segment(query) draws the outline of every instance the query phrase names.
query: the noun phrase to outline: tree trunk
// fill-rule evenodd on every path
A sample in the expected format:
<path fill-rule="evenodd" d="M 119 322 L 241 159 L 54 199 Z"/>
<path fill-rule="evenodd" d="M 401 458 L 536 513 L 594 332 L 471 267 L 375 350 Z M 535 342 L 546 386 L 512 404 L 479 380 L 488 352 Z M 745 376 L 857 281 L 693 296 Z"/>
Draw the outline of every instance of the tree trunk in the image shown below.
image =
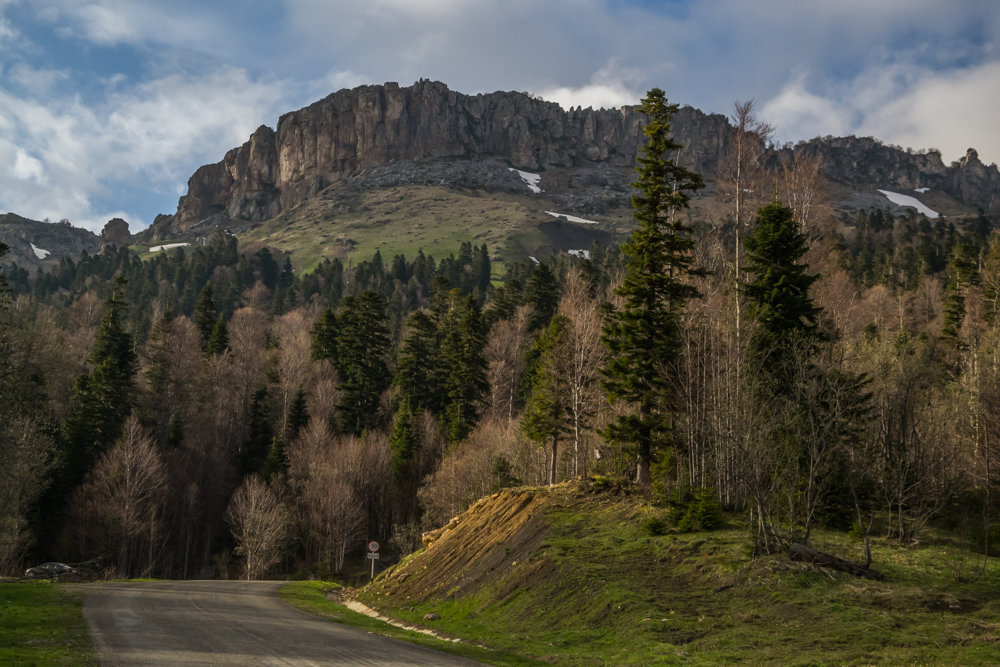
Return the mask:
<path fill-rule="evenodd" d="M 877 580 L 884 580 L 884 575 L 880 572 L 870 568 L 812 548 L 802 544 L 793 542 L 789 544 L 788 554 L 791 559 L 841 571 L 857 576 Z"/>

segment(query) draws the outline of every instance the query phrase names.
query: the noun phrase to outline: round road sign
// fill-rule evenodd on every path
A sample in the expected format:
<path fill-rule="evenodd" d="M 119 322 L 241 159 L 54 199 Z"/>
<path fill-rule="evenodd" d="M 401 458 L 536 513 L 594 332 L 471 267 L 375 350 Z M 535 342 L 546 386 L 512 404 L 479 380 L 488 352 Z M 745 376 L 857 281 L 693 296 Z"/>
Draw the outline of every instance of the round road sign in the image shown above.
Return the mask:
<path fill-rule="evenodd" d="M 367 547 L 369 552 L 376 553 L 379 551 L 380 546 L 378 542 L 374 540 L 369 541 Z"/>

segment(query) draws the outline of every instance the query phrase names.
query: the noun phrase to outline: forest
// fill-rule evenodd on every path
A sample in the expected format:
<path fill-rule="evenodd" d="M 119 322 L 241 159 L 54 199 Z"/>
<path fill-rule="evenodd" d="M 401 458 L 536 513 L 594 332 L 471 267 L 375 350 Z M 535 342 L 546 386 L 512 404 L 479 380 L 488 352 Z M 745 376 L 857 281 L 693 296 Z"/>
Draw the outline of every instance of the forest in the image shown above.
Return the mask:
<path fill-rule="evenodd" d="M 593 247 L 587 259 L 558 253 L 545 262 L 494 267 L 487 247 L 464 242 L 456 256 L 373 257 L 354 266 L 327 259 L 308 272 L 294 271 L 290 257 L 266 247 L 240 248 L 236 238 L 222 233 L 199 245 L 143 256 L 116 246 L 33 275 L 14 264 L 0 278 L 0 573 L 17 573 L 34 558 L 89 564 L 109 576 L 258 577 L 274 572 L 334 578 L 376 538 L 400 555 L 420 547 L 422 531 L 441 526 L 477 499 L 507 486 L 553 484 L 581 476 L 607 488 L 633 487 L 667 507 L 680 530 L 711 530 L 723 511 L 748 516 L 754 552 L 773 552 L 808 539 L 816 526 L 912 542 L 931 525 L 947 526 L 981 554 L 993 552 L 1000 403 L 1000 239 L 984 217 L 952 221 L 875 209 L 845 214 L 825 199 L 817 164 L 792 159 L 775 170 L 762 159 L 770 128 L 756 118 L 751 104 L 735 105 L 732 153 L 719 173 L 706 175 L 726 212 L 707 220 L 691 216 L 689 201 L 706 183 L 674 161 L 668 121 L 675 108 L 654 88 L 643 102 L 649 141 L 637 168 L 634 234 L 621 248 Z"/>

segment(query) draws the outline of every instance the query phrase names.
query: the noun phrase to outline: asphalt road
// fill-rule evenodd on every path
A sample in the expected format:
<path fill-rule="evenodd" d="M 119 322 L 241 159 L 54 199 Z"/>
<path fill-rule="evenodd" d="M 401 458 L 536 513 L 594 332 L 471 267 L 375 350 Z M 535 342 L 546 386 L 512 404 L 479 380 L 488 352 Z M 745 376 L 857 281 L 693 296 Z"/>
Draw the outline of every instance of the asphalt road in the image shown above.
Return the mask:
<path fill-rule="evenodd" d="M 102 665 L 436 665 L 474 665 L 478 663 L 329 622 L 288 606 L 276 593 L 282 582 L 212 581 L 170 581 L 104 584 L 86 596 L 83 611 Z"/>

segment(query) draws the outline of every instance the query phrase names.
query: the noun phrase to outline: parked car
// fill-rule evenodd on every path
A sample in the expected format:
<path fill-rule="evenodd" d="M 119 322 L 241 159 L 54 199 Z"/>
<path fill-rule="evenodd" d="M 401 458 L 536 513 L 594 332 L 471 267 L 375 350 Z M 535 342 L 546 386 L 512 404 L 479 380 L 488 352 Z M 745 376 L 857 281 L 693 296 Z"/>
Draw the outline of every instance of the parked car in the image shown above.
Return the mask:
<path fill-rule="evenodd" d="M 37 566 L 26 569 L 24 576 L 28 578 L 56 578 L 63 575 L 70 574 L 77 574 L 79 570 L 66 564 L 55 562 L 47 562 Z"/>

